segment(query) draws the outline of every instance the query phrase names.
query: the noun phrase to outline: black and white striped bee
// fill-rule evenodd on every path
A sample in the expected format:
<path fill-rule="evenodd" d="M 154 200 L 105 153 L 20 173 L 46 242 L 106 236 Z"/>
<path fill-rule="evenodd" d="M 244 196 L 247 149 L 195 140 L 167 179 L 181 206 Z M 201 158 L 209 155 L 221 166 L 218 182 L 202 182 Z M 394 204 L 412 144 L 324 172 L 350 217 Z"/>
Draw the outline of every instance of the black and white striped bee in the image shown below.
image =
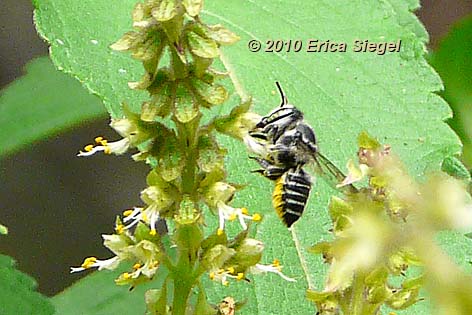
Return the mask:
<path fill-rule="evenodd" d="M 273 206 L 285 225 L 289 227 L 301 217 L 305 208 L 312 185 L 311 176 L 302 168 L 307 164 L 313 162 L 317 171 L 335 185 L 342 181 L 345 177 L 338 168 L 319 152 L 315 135 L 313 128 L 303 120 L 303 113 L 294 106 L 288 103 L 287 98 L 280 85 L 277 81 L 277 87 L 282 99 L 281 105 L 260 120 L 249 134 L 253 141 L 248 145 L 253 152 L 257 153 L 260 157 L 253 157 L 262 168 L 256 171 L 269 179 L 275 181 L 275 187 L 272 197 Z M 343 188 L 349 192 L 358 191 L 354 186 L 350 185 Z"/>

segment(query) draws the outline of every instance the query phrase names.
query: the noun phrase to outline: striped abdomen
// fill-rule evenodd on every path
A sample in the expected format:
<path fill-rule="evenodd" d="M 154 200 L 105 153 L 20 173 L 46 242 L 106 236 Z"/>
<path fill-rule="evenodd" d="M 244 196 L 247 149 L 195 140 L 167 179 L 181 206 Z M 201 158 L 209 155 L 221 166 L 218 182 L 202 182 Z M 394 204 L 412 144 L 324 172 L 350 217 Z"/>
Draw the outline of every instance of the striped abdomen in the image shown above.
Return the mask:
<path fill-rule="evenodd" d="M 309 175 L 303 171 L 300 167 L 296 168 L 291 168 L 279 178 L 277 178 L 272 200 L 275 210 L 286 226 L 289 227 L 301 217 L 308 199 L 311 187 L 311 183 Z"/>

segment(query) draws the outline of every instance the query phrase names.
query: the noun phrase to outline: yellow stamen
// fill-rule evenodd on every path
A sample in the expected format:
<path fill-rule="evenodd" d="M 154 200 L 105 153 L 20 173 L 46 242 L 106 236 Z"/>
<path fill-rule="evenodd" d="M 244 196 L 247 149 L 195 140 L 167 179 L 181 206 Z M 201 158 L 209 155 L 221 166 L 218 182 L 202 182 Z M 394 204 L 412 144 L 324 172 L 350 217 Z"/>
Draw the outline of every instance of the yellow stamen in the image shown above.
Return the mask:
<path fill-rule="evenodd" d="M 214 272 L 210 272 L 209 274 L 209 278 L 212 280 L 214 280 L 215 276 L 215 273 Z"/>
<path fill-rule="evenodd" d="M 157 268 L 159 265 L 159 261 L 156 260 L 152 265 L 153 268 Z"/>
<path fill-rule="evenodd" d="M 111 150 L 110 147 L 106 146 L 104 148 L 104 153 L 107 154 L 111 154 Z"/>
<path fill-rule="evenodd" d="M 229 281 L 224 281 L 223 284 L 225 286 L 229 286 Z"/>
<path fill-rule="evenodd" d="M 115 227 L 115 231 L 119 234 L 122 234 L 124 232 L 125 228 L 123 224 L 119 224 Z"/>
<path fill-rule="evenodd" d="M 92 265 L 96 263 L 97 259 L 96 257 L 89 257 L 85 259 L 81 266 L 83 268 L 88 269 L 92 267 Z"/>
<path fill-rule="evenodd" d="M 224 273 L 225 270 L 221 268 L 218 270 L 218 274 L 220 274 Z"/>
<path fill-rule="evenodd" d="M 141 264 L 139 263 L 137 263 L 133 265 L 133 269 L 135 270 L 139 270 L 137 269 L 141 268 Z"/>
<path fill-rule="evenodd" d="M 252 216 L 252 220 L 255 222 L 257 222 L 261 221 L 262 218 L 260 214 L 256 213 Z"/>
<path fill-rule="evenodd" d="M 127 209 L 129 210 L 125 210 L 123 213 L 124 216 L 126 217 L 132 214 L 133 212 L 133 210 L 131 209 Z"/>
<path fill-rule="evenodd" d="M 126 272 L 122 274 L 123 279 L 127 280 L 131 278 L 131 275 L 127 272 Z"/>
<path fill-rule="evenodd" d="M 280 261 L 278 259 L 274 259 L 273 264 L 274 267 L 280 267 Z"/>
<path fill-rule="evenodd" d="M 100 144 L 103 139 L 103 137 L 99 136 L 98 136 L 93 140 L 98 144 Z"/>
<path fill-rule="evenodd" d="M 148 218 L 147 214 L 143 212 L 142 215 L 142 220 L 146 222 L 147 223 L 148 222 Z"/>
<path fill-rule="evenodd" d="M 156 229 L 151 229 L 149 233 L 151 236 L 155 236 L 157 233 Z"/>
<path fill-rule="evenodd" d="M 85 151 L 88 152 L 92 151 L 94 147 L 94 145 L 92 144 L 88 144 L 90 145 L 86 145 L 84 148 Z"/>
<path fill-rule="evenodd" d="M 242 273 L 238 273 L 237 276 L 237 278 L 235 279 L 240 280 L 244 279 L 244 273 L 240 272 Z"/>
<path fill-rule="evenodd" d="M 249 213 L 247 208 L 244 207 L 242 208 L 241 209 L 242 214 L 247 215 Z"/>
<path fill-rule="evenodd" d="M 101 140 L 100 143 L 102 146 L 107 146 L 108 142 L 105 138 L 104 140 Z"/>
<path fill-rule="evenodd" d="M 237 218 L 237 215 L 234 213 L 233 213 L 229 216 L 228 220 L 233 221 Z"/>
<path fill-rule="evenodd" d="M 224 232 L 222 228 L 221 230 L 220 227 L 217 231 L 217 235 L 219 236 L 223 235 Z"/>
<path fill-rule="evenodd" d="M 227 270 L 230 274 L 234 274 L 235 272 L 235 271 L 234 267 L 231 267 L 227 268 Z"/>

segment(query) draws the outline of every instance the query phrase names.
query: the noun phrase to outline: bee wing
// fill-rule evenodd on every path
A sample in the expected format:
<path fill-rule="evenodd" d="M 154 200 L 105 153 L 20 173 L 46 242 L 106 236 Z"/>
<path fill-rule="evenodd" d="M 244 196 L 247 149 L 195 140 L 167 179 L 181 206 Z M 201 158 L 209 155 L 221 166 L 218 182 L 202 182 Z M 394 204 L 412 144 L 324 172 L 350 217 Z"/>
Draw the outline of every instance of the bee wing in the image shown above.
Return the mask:
<path fill-rule="evenodd" d="M 352 184 L 340 187 L 336 186 L 341 183 L 346 177 L 340 169 L 335 165 L 327 158 L 323 155 L 321 153 L 317 152 L 314 157 L 315 162 L 314 164 L 316 173 L 323 177 L 332 187 L 340 190 L 346 193 L 355 193 L 359 190 L 354 186 Z"/>

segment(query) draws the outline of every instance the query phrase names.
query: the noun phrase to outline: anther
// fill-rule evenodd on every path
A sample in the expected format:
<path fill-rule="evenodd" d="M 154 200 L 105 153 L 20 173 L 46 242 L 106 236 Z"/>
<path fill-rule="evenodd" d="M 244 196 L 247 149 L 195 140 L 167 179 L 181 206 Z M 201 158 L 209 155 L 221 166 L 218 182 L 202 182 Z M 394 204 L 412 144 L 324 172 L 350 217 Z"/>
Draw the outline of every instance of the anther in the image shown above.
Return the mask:
<path fill-rule="evenodd" d="M 129 210 L 125 210 L 123 213 L 124 216 L 126 217 L 132 214 L 133 212 L 133 210 L 131 209 L 127 209 Z"/>
<path fill-rule="evenodd" d="M 252 216 L 252 220 L 255 222 L 257 222 L 261 221 L 262 218 L 260 214 L 257 213 Z"/>

